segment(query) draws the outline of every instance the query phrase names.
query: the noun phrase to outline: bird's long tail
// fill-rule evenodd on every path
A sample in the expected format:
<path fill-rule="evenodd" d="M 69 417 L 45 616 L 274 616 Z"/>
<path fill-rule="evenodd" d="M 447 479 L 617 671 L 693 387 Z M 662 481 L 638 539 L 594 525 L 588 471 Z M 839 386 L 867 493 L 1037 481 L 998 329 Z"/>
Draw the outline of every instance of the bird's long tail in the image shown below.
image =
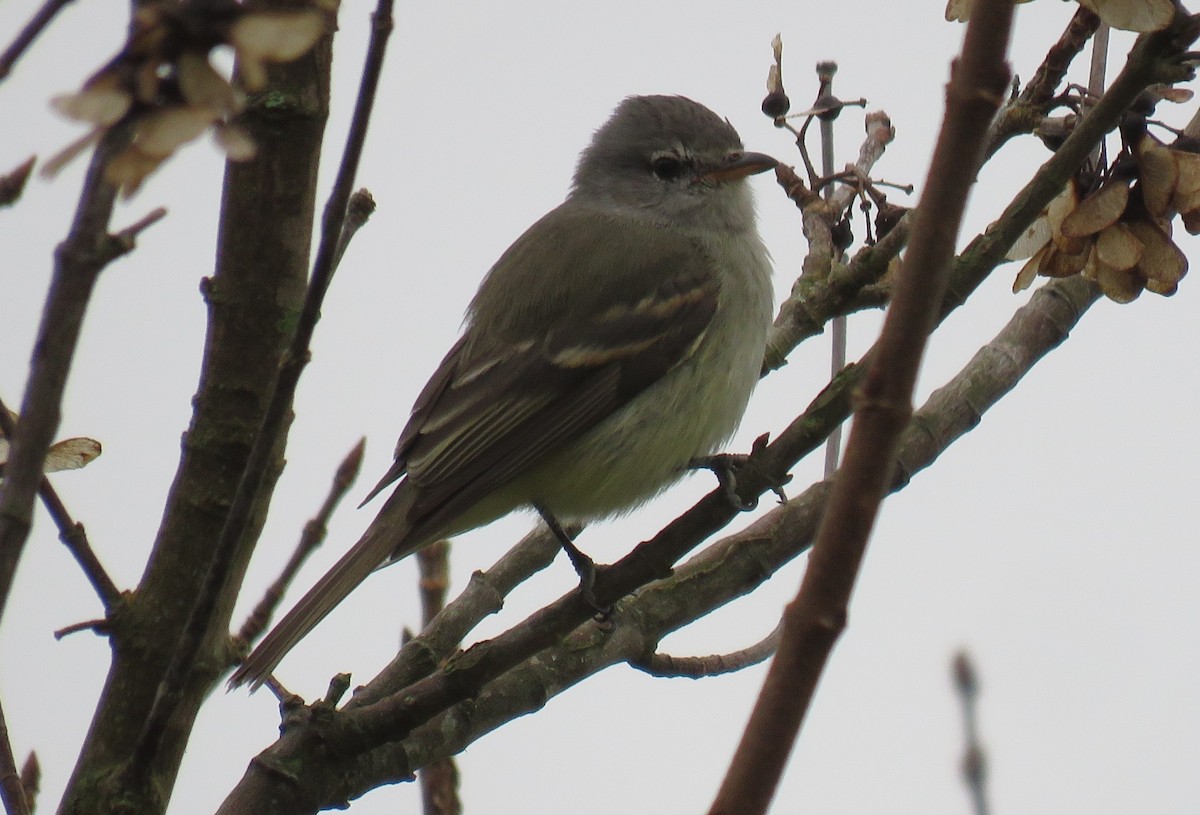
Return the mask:
<path fill-rule="evenodd" d="M 232 675 L 229 681 L 230 689 L 248 683 L 252 691 L 262 685 L 286 654 L 379 566 L 389 559 L 398 559 L 420 548 L 431 538 L 413 529 L 408 519 L 414 491 L 402 484 L 388 499 L 378 515 L 360 539 L 300 600 L 271 630 Z"/>

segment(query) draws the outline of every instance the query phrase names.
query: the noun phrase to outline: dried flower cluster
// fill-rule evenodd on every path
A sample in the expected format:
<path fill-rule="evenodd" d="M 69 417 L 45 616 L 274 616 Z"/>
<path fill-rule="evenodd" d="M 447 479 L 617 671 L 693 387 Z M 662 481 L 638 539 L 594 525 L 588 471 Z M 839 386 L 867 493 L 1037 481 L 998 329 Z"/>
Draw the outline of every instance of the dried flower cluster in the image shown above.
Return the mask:
<path fill-rule="evenodd" d="M 137 191 L 144 180 L 180 147 L 208 130 L 231 160 L 251 159 L 256 148 L 248 135 L 231 121 L 244 108 L 244 92 L 261 90 L 266 84 L 266 63 L 291 61 L 306 53 L 331 26 L 337 0 L 310 0 L 285 9 L 232 0 L 160 0 L 137 6 L 128 41 L 120 52 L 88 80 L 78 92 L 57 97 L 51 103 L 65 116 L 94 125 L 92 131 L 50 160 L 42 172 L 54 173 L 116 124 L 129 121 L 134 129 L 130 145 L 110 161 L 106 176 L 127 197 Z M 231 45 L 237 57 L 240 89 L 213 67 L 209 58 L 215 47 Z"/>
<path fill-rule="evenodd" d="M 1064 277 L 1080 274 L 1096 281 L 1109 299 L 1123 303 L 1131 302 L 1145 290 L 1168 296 L 1175 293 L 1188 268 L 1188 260 L 1172 239 L 1173 219 L 1178 214 L 1187 232 L 1200 235 L 1200 143 L 1182 136 L 1169 147 L 1148 132 L 1146 117 L 1158 99 L 1148 94 L 1127 116 L 1121 128 L 1123 148 L 1108 168 L 1081 170 L 1014 245 L 1007 256 L 1013 260 L 1029 258 L 1014 280 L 1014 292 L 1027 288 L 1037 276 Z M 1167 89 L 1157 94 L 1180 101 L 1191 96 Z"/>

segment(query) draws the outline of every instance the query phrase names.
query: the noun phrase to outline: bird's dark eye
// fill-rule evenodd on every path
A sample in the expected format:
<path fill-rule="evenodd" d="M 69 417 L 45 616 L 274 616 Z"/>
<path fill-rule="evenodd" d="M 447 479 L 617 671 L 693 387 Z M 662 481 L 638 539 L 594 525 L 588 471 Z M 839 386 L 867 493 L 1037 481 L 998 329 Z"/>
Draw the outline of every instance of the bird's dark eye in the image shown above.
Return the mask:
<path fill-rule="evenodd" d="M 671 156 L 661 156 L 652 160 L 651 167 L 655 176 L 664 181 L 671 181 L 680 177 L 684 170 L 684 163 L 678 158 Z"/>

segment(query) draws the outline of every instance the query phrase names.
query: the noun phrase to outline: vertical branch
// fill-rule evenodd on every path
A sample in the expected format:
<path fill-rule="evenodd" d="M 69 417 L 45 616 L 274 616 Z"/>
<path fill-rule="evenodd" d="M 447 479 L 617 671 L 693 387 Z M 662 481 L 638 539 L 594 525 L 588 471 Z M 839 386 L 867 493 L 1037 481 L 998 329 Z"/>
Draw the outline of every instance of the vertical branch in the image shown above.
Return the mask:
<path fill-rule="evenodd" d="M 197 600 L 126 767 L 135 783 L 148 781 L 151 766 L 160 749 L 208 631 L 215 610 L 234 567 L 240 544 L 251 523 L 259 491 L 282 439 L 298 382 L 310 356 L 310 347 L 325 296 L 332 281 L 351 194 L 368 127 L 388 39 L 393 26 L 392 0 L 381 0 L 373 17 L 373 34 L 366 57 L 366 65 L 339 172 L 324 213 L 321 236 L 310 282 L 294 333 L 284 355 L 274 387 L 231 506 L 213 552 L 211 564 Z"/>
<path fill-rule="evenodd" d="M 150 769 L 151 784 L 122 788 L 122 766 L 129 760 L 156 698 L 161 681 L 178 646 L 214 556 L 214 545 L 230 507 L 300 305 L 309 266 L 319 158 L 329 103 L 330 40 L 327 35 L 311 52 L 286 65 L 268 66 L 268 90 L 251 98 L 239 121 L 259 147 L 254 160 L 226 164 L 214 274 L 199 285 L 208 311 L 207 335 L 191 420 L 182 441 L 179 461 L 147 565 L 136 589 L 109 624 L 114 657 L 60 808 L 75 815 L 102 815 L 122 807 L 148 815 L 163 811 L 173 786 L 195 718 L 218 675 L 229 665 L 228 627 L 241 578 L 265 517 L 271 486 L 282 468 L 282 441 L 275 451 L 271 471 L 208 626 L 204 642 Z"/>
<path fill-rule="evenodd" d="M 830 322 L 831 336 L 831 378 L 836 377 L 847 362 L 847 317 L 838 315 Z M 819 120 L 819 131 L 821 143 L 822 175 L 827 178 L 833 175 L 835 171 L 833 124 L 835 119 L 832 115 L 820 115 Z M 827 478 L 837 469 L 841 447 L 843 424 L 838 424 L 833 430 L 826 443 L 824 473 Z M 831 96 L 833 78 L 837 70 L 837 64 L 833 62 L 821 62 L 816 66 L 821 89 L 819 96 Z M 824 188 L 824 196 L 827 201 L 833 198 L 836 185 L 830 184 Z M 841 260 L 843 253 L 839 252 L 837 260 Z M 820 107 L 820 97 L 816 106 Z"/>
<path fill-rule="evenodd" d="M 443 608 L 449 584 L 449 554 L 452 546 L 448 540 L 441 540 L 419 550 L 416 555 L 420 572 L 419 586 L 422 599 L 422 611 L 423 627 L 427 627 Z M 424 815 L 461 815 L 462 804 L 458 794 L 460 780 L 457 765 L 453 758 L 447 757 L 431 763 L 418 771 Z"/>
<path fill-rule="evenodd" d="M 990 808 L 986 790 L 986 777 L 987 773 L 986 756 L 979 737 L 978 714 L 977 707 L 979 688 L 975 669 L 966 651 L 960 651 L 955 657 L 953 664 L 954 681 L 961 701 L 964 729 L 964 751 L 961 769 L 964 781 L 971 797 L 975 815 L 989 815 Z"/>
<path fill-rule="evenodd" d="M 947 91 L 947 109 L 913 228 L 912 243 L 896 283 L 895 294 L 861 392 L 843 466 L 836 479 L 799 592 L 784 612 L 782 640 L 738 749 L 710 811 L 710 815 L 758 815 L 767 811 L 827 658 L 844 624 L 848 603 L 878 508 L 891 481 L 898 439 L 912 412 L 912 393 L 928 333 L 932 330 L 947 284 L 956 238 L 970 183 L 978 169 L 988 125 L 1000 105 L 1008 76 L 1004 61 L 1014 8 L 1009 0 L 979 0 L 975 5 L 960 59 L 953 65 Z"/>

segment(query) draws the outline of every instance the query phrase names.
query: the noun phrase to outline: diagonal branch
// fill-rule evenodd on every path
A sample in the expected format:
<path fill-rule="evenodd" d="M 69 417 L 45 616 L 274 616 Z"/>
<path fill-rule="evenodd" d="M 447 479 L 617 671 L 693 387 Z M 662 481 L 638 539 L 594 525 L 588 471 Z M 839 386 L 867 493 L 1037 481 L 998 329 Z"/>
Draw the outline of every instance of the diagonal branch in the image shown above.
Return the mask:
<path fill-rule="evenodd" d="M 82 524 L 74 521 L 48 479 L 43 475 L 38 490 L 44 505 L 59 530 L 60 539 L 75 558 L 100 598 L 106 611 L 111 611 L 120 598 L 120 591 L 109 576 L 92 549 Z M 11 438 L 15 430 L 6 405 L 0 399 L 0 436 Z"/>
<path fill-rule="evenodd" d="M 15 64 L 34 41 L 62 9 L 69 5 L 72 0 L 47 0 L 14 39 L 7 49 L 0 55 L 0 81 L 5 80 Z"/>
<path fill-rule="evenodd" d="M 894 296 L 861 393 L 846 452 L 798 596 L 784 611 L 780 646 L 729 769 L 709 813 L 766 813 L 831 649 L 845 624 L 846 609 L 878 508 L 887 489 L 900 436 L 911 415 L 912 394 L 928 334 L 932 331 L 949 277 L 955 242 L 970 185 L 980 165 L 987 124 L 1000 104 L 1009 75 L 1004 61 L 1014 8 L 1008 0 L 982 0 L 975 4 L 960 59 L 954 63 L 947 89 L 947 111 L 915 219 L 911 244 L 896 283 Z"/>
<path fill-rule="evenodd" d="M 327 708 L 289 708 L 280 739 L 255 759 L 220 811 L 239 813 L 272 799 L 271 812 L 311 811 L 315 801 L 336 802 L 354 785 L 343 773 L 348 760 L 371 762 L 381 749 L 372 746 L 395 742 L 416 722 L 425 735 L 448 715 L 428 717 L 470 698 L 473 710 L 479 711 L 480 694 L 487 684 L 546 647 L 554 647 L 592 613 L 568 597 L 559 600 L 489 643 L 478 645 L 450 664 L 440 677 L 433 674 L 441 648 L 453 648 L 456 636 L 434 644 L 415 637 L 382 674 L 358 692 L 341 713 Z M 1009 246 L 1028 226 L 1074 172 L 1096 142 L 1115 125 L 1134 97 L 1148 84 L 1165 79 L 1175 69 L 1165 56 L 1180 52 L 1196 34 L 1182 17 L 1171 31 L 1140 37 L 1113 87 L 1012 202 L 997 222 L 970 244 L 954 265 L 949 290 L 937 316 L 939 320 L 952 313 L 1004 258 Z M 730 514 L 726 500 L 714 492 L 601 575 L 597 590 L 624 594 L 668 573 L 676 560 L 728 521 Z M 829 429 L 849 413 L 850 391 L 859 382 L 870 353 L 835 378 L 809 409 L 771 443 L 761 461 L 763 478 L 739 478 L 739 493 L 746 500 L 767 490 L 770 473 L 785 472 L 794 462 L 821 444 Z M 476 597 L 472 604 L 452 603 L 440 619 L 455 618 L 454 633 L 460 638 L 498 595 L 481 581 L 473 580 L 466 593 Z M 934 442 L 923 432 L 913 441 L 905 441 L 901 458 L 907 471 Z M 381 768 L 353 794 L 377 784 L 408 777 L 399 763 Z M 459 731 L 426 737 L 443 746 L 458 739 Z M 1084 281 L 1067 281 L 1064 287 L 1046 286 L 1044 292 L 1072 291 Z M 519 693 L 493 703 L 517 711 Z M 763 562 L 757 558 L 746 568 L 761 577 Z M 645 654 L 648 645 L 642 641 L 630 656 Z M 808 544 L 807 538 L 785 557 L 789 559 Z M 799 536 L 804 524 L 787 524 Z M 802 505 L 794 498 L 782 511 Z M 431 759 L 447 753 L 429 753 Z"/>
<path fill-rule="evenodd" d="M 305 526 L 295 550 L 274 582 L 270 585 L 243 624 L 236 635 L 241 644 L 251 643 L 261 635 L 270 621 L 279 603 L 307 558 L 324 542 L 330 518 L 357 478 L 360 471 L 365 449 L 365 438 L 361 438 L 343 460 L 336 471 L 325 499 L 317 513 Z"/>
<path fill-rule="evenodd" d="M 62 398 L 81 331 L 84 314 L 101 271 L 115 256 L 107 247 L 110 242 L 107 230 L 117 189 L 103 177 L 109 158 L 122 148 L 129 136 L 127 128 L 115 127 L 106 132 L 94 152 L 88 168 L 76 213 L 66 239 L 56 250 L 54 270 L 35 344 L 29 378 L 19 413 L 24 417 L 12 439 L 4 480 L 0 484 L 0 615 L 2 619 L 15 571 L 30 530 L 33 501 L 42 479 L 43 463 L 59 424 Z"/>
<path fill-rule="evenodd" d="M 299 784 L 314 793 L 321 775 L 335 774 L 341 798 L 353 798 L 389 779 L 402 779 L 430 762 L 459 752 L 474 741 L 515 718 L 536 711 L 555 696 L 608 666 L 641 658 L 658 640 L 752 590 L 810 547 L 834 481 L 819 482 L 743 530 L 716 542 L 676 569 L 672 578 L 651 584 L 618 604 L 612 619 L 603 624 L 586 623 L 552 647 L 489 682 L 471 699 L 455 706 L 417 729 L 402 742 L 389 742 L 332 770 L 304 773 Z M 901 468 L 889 488 L 899 490 L 978 424 L 981 416 L 1010 392 L 1037 363 L 1060 344 L 1100 295 L 1094 283 L 1079 278 L 1050 282 L 1035 293 L 990 343 L 980 349 L 965 367 L 927 400 L 904 432 L 900 445 Z M 277 775 L 263 780 L 262 797 L 241 799 L 251 809 L 268 796 L 265 789 L 287 784 Z M 263 811 L 265 815 L 291 811 L 280 809 Z"/>

